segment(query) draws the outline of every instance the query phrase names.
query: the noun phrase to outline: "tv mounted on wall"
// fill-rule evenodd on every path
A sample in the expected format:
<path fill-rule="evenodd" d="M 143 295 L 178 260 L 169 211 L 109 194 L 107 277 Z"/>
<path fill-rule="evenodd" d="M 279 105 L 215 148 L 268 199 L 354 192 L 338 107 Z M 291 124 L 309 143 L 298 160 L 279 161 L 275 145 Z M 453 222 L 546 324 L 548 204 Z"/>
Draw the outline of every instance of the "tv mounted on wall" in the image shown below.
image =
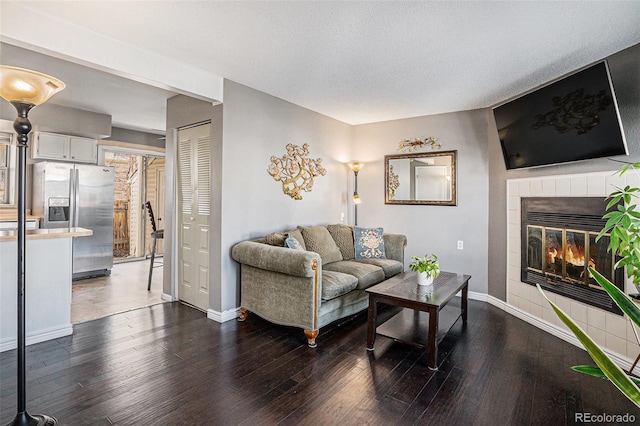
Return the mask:
<path fill-rule="evenodd" d="M 514 169 L 555 164 L 611 156 L 628 155 L 627 148 L 614 91 L 606 61 L 602 61 L 590 67 L 495 108 L 493 110 L 507 169 Z"/>

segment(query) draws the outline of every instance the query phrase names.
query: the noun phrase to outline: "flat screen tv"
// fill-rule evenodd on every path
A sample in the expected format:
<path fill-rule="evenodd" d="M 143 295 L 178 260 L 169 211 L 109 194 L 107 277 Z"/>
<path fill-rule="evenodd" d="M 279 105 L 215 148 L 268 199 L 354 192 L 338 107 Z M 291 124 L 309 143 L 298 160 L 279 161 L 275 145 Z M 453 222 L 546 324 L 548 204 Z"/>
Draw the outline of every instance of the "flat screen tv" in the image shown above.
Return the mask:
<path fill-rule="evenodd" d="M 563 163 L 596 158 L 629 154 L 627 148 L 614 91 L 606 61 L 602 61 L 590 67 L 502 105 L 493 109 L 495 119 L 507 169 L 514 169 Z"/>

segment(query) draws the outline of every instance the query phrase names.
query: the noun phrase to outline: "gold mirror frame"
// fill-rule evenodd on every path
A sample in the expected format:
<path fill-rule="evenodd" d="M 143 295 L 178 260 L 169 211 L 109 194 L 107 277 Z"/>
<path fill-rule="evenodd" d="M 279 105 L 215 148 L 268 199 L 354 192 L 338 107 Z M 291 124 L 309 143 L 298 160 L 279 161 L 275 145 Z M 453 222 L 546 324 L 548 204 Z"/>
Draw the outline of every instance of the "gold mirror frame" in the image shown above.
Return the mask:
<path fill-rule="evenodd" d="M 416 205 L 424 205 L 457 206 L 457 150 L 439 152 L 390 155 L 385 155 L 385 204 Z M 399 170 L 394 170 L 394 164 L 389 164 L 394 160 L 406 160 L 410 163 L 422 159 L 426 160 L 425 163 L 434 163 L 428 165 L 439 165 L 444 166 L 443 171 L 450 167 L 447 175 L 443 176 L 446 195 L 440 198 L 428 199 L 417 199 L 412 195 L 407 199 L 396 199 L 398 190 L 402 185 L 412 187 L 411 177 L 404 177 L 398 174 Z M 446 189 L 446 182 L 451 183 Z M 413 187 L 410 192 L 414 191 Z"/>

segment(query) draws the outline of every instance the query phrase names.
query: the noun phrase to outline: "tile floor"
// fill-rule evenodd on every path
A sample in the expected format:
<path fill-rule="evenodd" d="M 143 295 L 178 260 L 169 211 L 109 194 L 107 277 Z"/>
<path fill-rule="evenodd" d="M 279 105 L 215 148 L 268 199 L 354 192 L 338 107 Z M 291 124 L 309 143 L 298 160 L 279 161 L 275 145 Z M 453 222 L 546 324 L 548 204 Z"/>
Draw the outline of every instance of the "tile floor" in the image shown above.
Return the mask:
<path fill-rule="evenodd" d="M 73 282 L 71 320 L 73 324 L 83 322 L 134 309 L 165 302 L 161 299 L 163 267 L 154 267 L 151 291 L 147 291 L 147 284 L 150 260 L 137 261 L 115 264 L 110 276 L 84 279 Z"/>

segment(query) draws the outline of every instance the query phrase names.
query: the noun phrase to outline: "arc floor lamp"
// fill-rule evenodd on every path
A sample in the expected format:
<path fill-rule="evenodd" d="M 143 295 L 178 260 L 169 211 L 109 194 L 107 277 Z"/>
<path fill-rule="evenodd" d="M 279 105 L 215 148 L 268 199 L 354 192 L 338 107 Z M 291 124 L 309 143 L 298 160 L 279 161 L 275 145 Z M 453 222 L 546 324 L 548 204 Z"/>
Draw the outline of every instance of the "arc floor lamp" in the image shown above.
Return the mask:
<path fill-rule="evenodd" d="M 13 105 L 17 111 L 18 116 L 12 125 L 17 134 L 18 163 L 17 168 L 17 260 L 17 295 L 17 415 L 10 425 L 49 426 L 58 424 L 56 419 L 46 415 L 29 415 L 26 410 L 26 290 L 25 286 L 26 270 L 26 160 L 28 141 L 28 136 L 32 127 L 28 117 L 29 110 L 45 102 L 56 93 L 66 87 L 62 81 L 38 72 L 10 66 L 0 66 L 0 96 Z"/>
<path fill-rule="evenodd" d="M 358 226 L 357 225 L 357 211 L 358 205 L 362 203 L 362 201 L 358 193 L 358 172 L 364 167 L 364 163 L 358 162 L 349 162 L 348 164 L 349 168 L 353 171 L 355 176 L 354 189 L 353 197 L 354 211 L 354 225 Z"/>

